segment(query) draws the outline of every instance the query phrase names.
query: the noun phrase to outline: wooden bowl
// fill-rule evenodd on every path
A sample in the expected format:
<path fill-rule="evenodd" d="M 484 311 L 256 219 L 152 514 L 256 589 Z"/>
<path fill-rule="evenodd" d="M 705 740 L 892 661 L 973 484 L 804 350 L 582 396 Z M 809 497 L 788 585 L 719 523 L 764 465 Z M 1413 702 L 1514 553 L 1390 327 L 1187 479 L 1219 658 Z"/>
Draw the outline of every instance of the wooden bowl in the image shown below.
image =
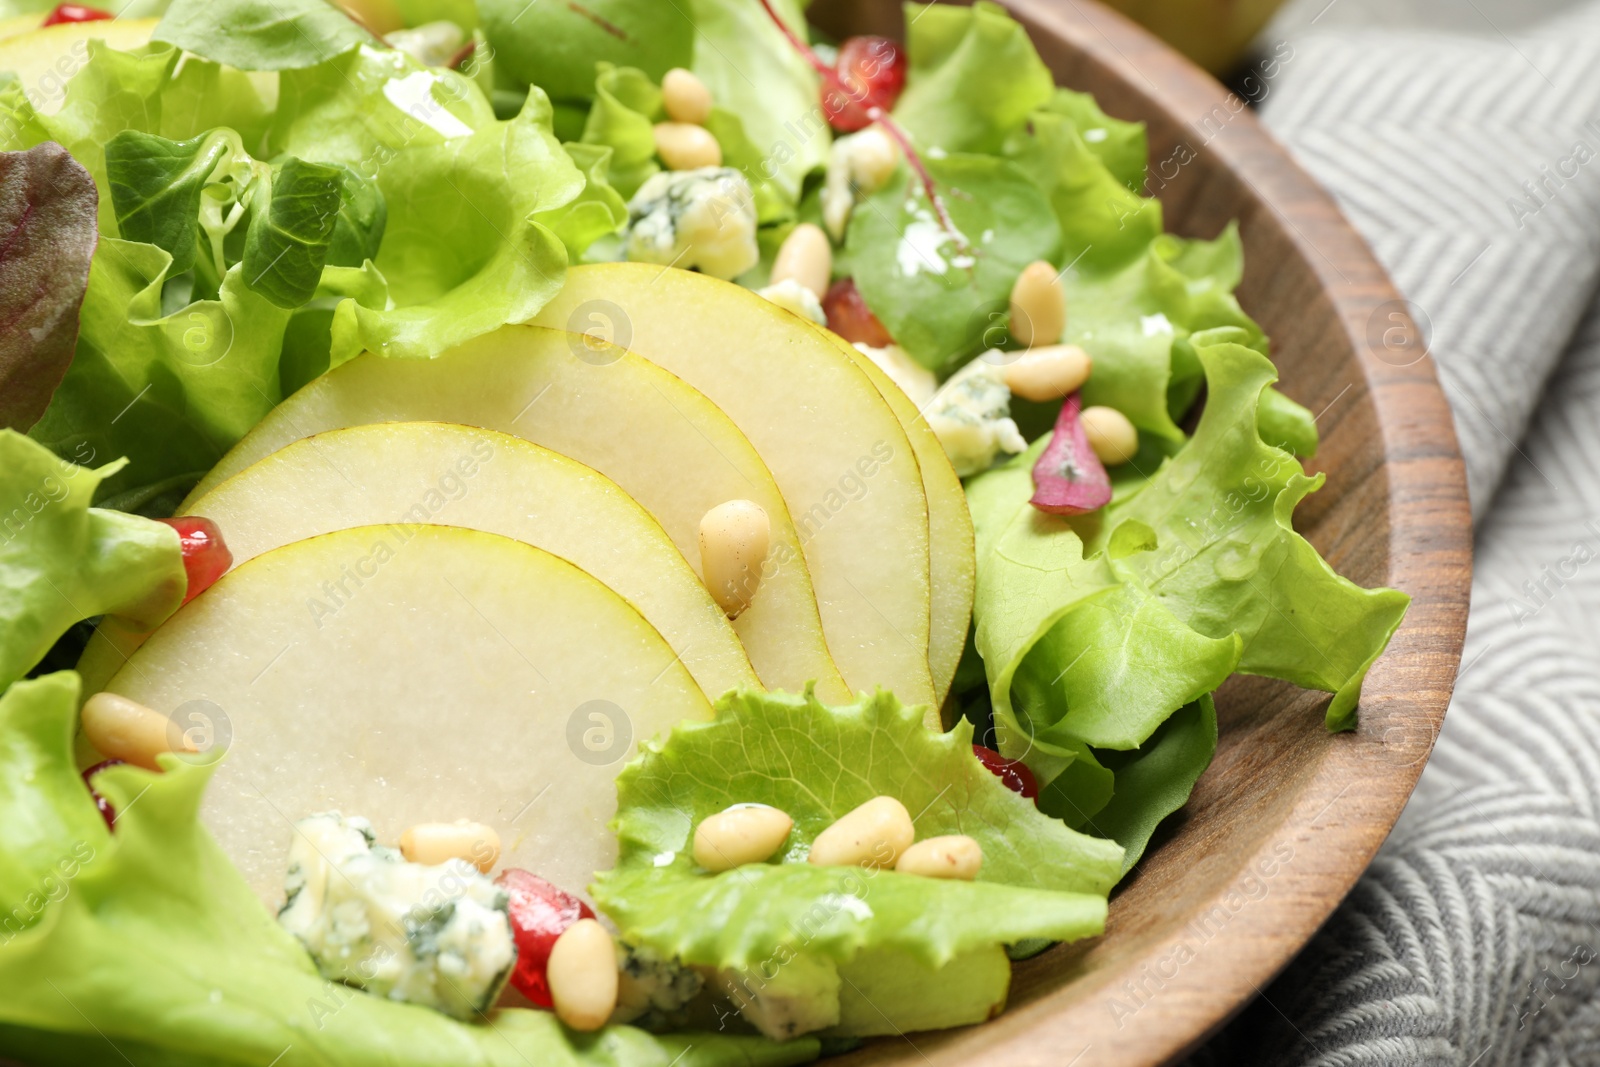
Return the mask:
<path fill-rule="evenodd" d="M 1321 725 L 1328 696 L 1261 679 L 1237 678 L 1219 693 L 1221 746 L 1186 809 L 1159 832 L 1147 856 L 1113 898 L 1106 935 L 1088 945 L 1061 946 L 1016 967 L 1008 1012 L 983 1027 L 874 1042 L 838 1063 L 1090 1067 L 1133 1067 L 1168 1062 L 1196 1046 L 1274 978 L 1352 887 L 1398 818 L 1436 738 L 1457 671 L 1468 605 L 1471 529 L 1463 471 L 1451 420 L 1431 362 L 1386 274 L 1331 200 L 1263 129 L 1242 101 L 1143 30 L 1091 0 L 1008 0 L 1062 86 L 1092 92 L 1110 115 L 1148 123 L 1153 190 L 1163 201 L 1168 228 L 1185 236 L 1214 237 L 1232 218 L 1240 221 L 1247 265 L 1238 298 L 1269 334 L 1285 392 L 1319 414 L 1322 448 L 1313 466 L 1328 473 L 1327 486 L 1300 506 L 1297 525 L 1338 570 L 1361 584 L 1399 587 L 1414 598 L 1405 622 L 1366 680 L 1358 731 L 1329 736 Z M 811 13 L 831 33 L 902 33 L 897 3 L 818 0 Z"/>

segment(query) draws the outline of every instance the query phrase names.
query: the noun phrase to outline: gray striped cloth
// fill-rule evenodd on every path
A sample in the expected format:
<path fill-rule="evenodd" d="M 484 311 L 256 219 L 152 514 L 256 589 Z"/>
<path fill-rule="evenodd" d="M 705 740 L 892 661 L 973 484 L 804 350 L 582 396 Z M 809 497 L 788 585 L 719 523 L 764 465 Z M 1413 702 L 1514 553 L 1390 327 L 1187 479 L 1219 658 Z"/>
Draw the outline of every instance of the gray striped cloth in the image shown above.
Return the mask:
<path fill-rule="evenodd" d="M 1417 793 L 1371 869 L 1288 971 L 1192 1060 L 1193 1065 L 1308 1064 L 1345 1067 L 1560 1065 L 1600 1067 L 1600 294 L 1600 0 L 1561 5 L 1525 0 L 1497 7 L 1488 0 L 1403 1 L 1305 0 L 1272 30 L 1294 49 L 1263 101 L 1262 117 L 1305 167 L 1333 193 L 1426 323 L 1465 455 L 1478 530 L 1470 628 L 1452 708 Z M 1460 29 L 1428 28 L 1452 19 Z"/>

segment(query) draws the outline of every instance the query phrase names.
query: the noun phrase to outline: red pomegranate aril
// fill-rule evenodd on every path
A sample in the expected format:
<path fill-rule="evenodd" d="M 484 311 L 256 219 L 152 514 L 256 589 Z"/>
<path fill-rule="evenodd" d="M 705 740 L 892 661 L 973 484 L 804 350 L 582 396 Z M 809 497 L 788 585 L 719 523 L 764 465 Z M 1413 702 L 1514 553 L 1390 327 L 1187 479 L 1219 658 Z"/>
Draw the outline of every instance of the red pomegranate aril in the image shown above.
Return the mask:
<path fill-rule="evenodd" d="M 841 45 L 835 70 L 824 77 L 823 94 L 824 111 L 833 127 L 842 132 L 855 132 L 871 124 L 877 117 L 874 111 L 891 111 L 904 87 L 907 63 L 903 52 L 895 42 L 885 37 L 860 36 L 849 38 Z"/>
<path fill-rule="evenodd" d="M 1033 773 L 1022 761 L 1006 759 L 998 752 L 975 743 L 972 747 L 975 755 L 984 766 L 999 779 L 1006 787 L 1028 799 L 1038 799 L 1038 785 Z"/>
<path fill-rule="evenodd" d="M 581 918 L 595 919 L 594 911 L 581 900 L 540 877 L 522 869 L 508 868 L 495 879 L 495 883 L 507 892 L 510 899 L 509 912 L 518 956 L 510 980 L 511 985 L 531 1002 L 543 1008 L 554 1008 L 546 972 L 550 953 L 560 934 Z"/>
<path fill-rule="evenodd" d="M 233 558 L 218 527 L 212 520 L 197 515 L 158 520 L 176 529 L 180 537 L 183 561 L 187 577 L 187 586 L 183 602 L 186 604 L 215 583 L 232 566 Z"/>
<path fill-rule="evenodd" d="M 76 4 L 60 4 L 47 15 L 41 26 L 46 27 L 61 24 L 109 20 L 115 17 L 112 13 L 99 9 Z"/>
<path fill-rule="evenodd" d="M 893 344 L 893 339 L 889 332 L 868 307 L 852 279 L 846 278 L 833 283 L 822 301 L 829 329 L 851 343 L 859 343 L 878 348 Z"/>
<path fill-rule="evenodd" d="M 122 765 L 125 761 L 118 759 L 106 759 L 82 771 L 82 778 L 94 801 L 98 810 L 106 824 L 108 830 L 114 830 L 116 814 L 109 802 L 93 788 L 92 778 L 101 771 L 113 766 Z"/>

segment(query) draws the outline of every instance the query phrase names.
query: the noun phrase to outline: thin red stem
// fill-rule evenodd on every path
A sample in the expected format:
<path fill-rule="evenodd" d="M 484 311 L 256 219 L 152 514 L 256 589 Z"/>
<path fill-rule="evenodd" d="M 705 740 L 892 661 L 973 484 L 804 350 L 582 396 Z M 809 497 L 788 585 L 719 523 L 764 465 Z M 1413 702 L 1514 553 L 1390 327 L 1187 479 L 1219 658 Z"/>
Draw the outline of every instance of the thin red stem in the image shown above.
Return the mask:
<path fill-rule="evenodd" d="M 791 44 L 816 71 L 826 77 L 834 75 L 834 70 L 825 64 L 806 43 L 799 38 L 776 11 L 769 0 L 761 0 L 763 8 Z"/>
<path fill-rule="evenodd" d="M 970 254 L 971 250 L 966 241 L 965 237 L 953 222 L 930 174 L 905 131 L 881 107 L 871 107 L 867 112 L 869 119 L 882 125 L 884 129 L 899 146 L 913 170 L 917 175 L 943 227 L 956 242 L 961 251 Z"/>

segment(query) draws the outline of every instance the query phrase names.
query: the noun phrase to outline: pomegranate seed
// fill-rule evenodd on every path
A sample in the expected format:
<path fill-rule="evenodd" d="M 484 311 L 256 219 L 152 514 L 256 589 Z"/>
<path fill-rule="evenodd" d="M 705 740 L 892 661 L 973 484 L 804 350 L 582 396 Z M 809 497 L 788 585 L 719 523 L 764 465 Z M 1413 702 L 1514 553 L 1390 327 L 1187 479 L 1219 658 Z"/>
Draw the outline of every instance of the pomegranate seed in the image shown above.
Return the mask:
<path fill-rule="evenodd" d="M 882 348 L 894 342 L 889 332 L 868 307 L 851 277 L 834 282 L 822 301 L 829 328 L 847 341 Z"/>
<path fill-rule="evenodd" d="M 41 26 L 50 26 L 68 23 L 79 23 L 114 19 L 115 15 L 103 10 L 81 5 L 64 3 L 57 6 L 46 17 Z"/>
<path fill-rule="evenodd" d="M 113 766 L 122 765 L 125 761 L 118 759 L 107 759 L 86 769 L 82 773 L 82 777 L 108 829 L 114 830 L 116 814 L 109 802 L 93 788 L 92 781 L 93 776 L 105 769 Z"/>
<path fill-rule="evenodd" d="M 509 912 L 517 951 L 517 959 L 510 981 L 512 986 L 534 1004 L 548 1009 L 554 1007 L 547 978 L 548 959 L 556 940 L 565 929 L 582 918 L 595 919 L 595 914 L 586 903 L 527 870 L 508 868 L 495 879 L 496 884 L 508 892 L 510 900 Z"/>
<path fill-rule="evenodd" d="M 195 516 L 157 520 L 172 527 L 179 533 L 187 582 L 183 603 L 186 604 L 215 583 L 232 566 L 233 558 L 216 524 L 211 519 Z"/>
<path fill-rule="evenodd" d="M 891 110 L 903 89 L 906 77 L 907 62 L 904 53 L 896 43 L 888 38 L 873 36 L 858 36 L 846 39 L 840 47 L 836 69 L 824 75 L 823 105 L 831 126 L 842 132 L 855 132 L 868 126 L 878 117 L 877 113 Z"/>
<path fill-rule="evenodd" d="M 973 753 L 987 769 L 1001 780 L 1006 787 L 1028 799 L 1037 799 L 1038 795 L 1037 781 L 1029 768 L 1021 761 L 1007 759 L 997 752 L 984 746 L 973 744 Z"/>

